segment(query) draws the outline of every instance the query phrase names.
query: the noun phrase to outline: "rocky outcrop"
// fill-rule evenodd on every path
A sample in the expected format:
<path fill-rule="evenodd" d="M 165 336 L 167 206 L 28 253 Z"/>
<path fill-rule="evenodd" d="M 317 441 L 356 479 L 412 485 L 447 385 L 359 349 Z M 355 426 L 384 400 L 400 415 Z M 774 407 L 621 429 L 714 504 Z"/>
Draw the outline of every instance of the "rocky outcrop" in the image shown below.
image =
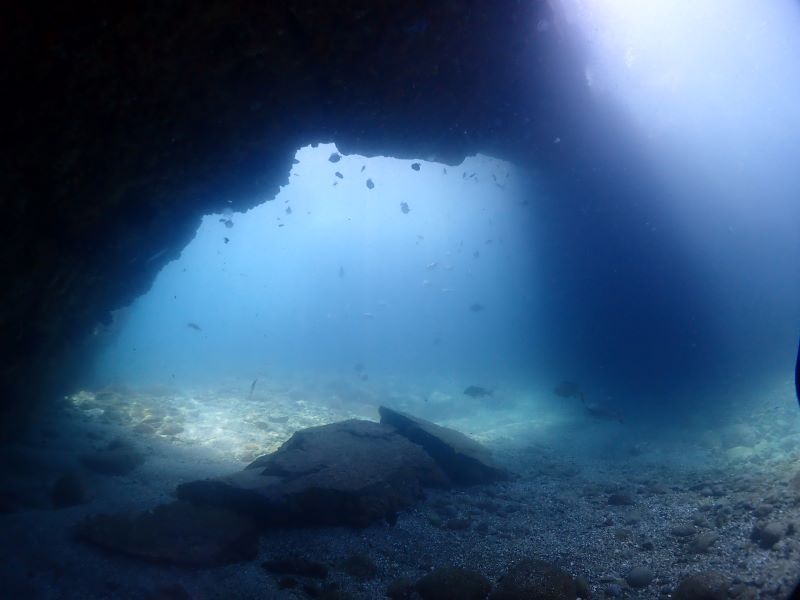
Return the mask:
<path fill-rule="evenodd" d="M 242 471 L 223 478 L 181 484 L 176 491 L 180 499 L 202 504 L 228 508 L 252 517 L 263 525 L 319 526 L 336 525 L 363 527 L 382 518 L 393 519 L 397 511 L 406 508 L 418 500 L 424 485 L 447 485 L 448 480 L 435 463 L 419 446 L 410 442 L 390 427 L 369 421 L 351 420 L 297 431 L 277 452 L 259 458 Z"/>
<path fill-rule="evenodd" d="M 508 480 L 511 476 L 508 472 L 494 464 L 488 451 L 485 447 L 458 431 L 440 426 L 420 418 L 382 406 L 379 409 L 381 423 L 393 427 L 401 435 L 423 448 L 436 462 L 449 479 L 455 483 L 468 485 Z"/>

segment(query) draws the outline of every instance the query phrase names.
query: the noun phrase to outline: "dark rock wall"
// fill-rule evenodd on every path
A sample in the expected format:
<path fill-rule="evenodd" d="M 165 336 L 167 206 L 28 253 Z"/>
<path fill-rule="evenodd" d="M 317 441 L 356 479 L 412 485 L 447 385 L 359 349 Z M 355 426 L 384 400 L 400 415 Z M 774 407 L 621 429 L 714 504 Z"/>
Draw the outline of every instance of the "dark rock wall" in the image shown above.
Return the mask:
<path fill-rule="evenodd" d="M 581 54 L 544 0 L 289 0 L 282 2 L 213 1 L 201 3 L 174 0 L 136 3 L 80 2 L 5 11 L 2 34 L 3 152 L 0 162 L 0 190 L 3 200 L 0 317 L 0 390 L 5 409 L 25 407 L 65 387 L 91 351 L 91 333 L 109 320 L 109 313 L 146 291 L 155 274 L 187 244 L 204 213 L 229 207 L 240 210 L 272 197 L 286 181 L 295 149 L 312 141 L 335 141 L 344 152 L 430 158 L 452 163 L 477 150 L 552 172 L 555 190 L 568 189 L 573 196 L 591 186 L 592 158 L 600 152 L 611 165 L 621 144 L 588 132 L 593 119 L 584 82 Z"/>
<path fill-rule="evenodd" d="M 478 149 L 500 152 L 506 138 L 524 124 L 524 138 L 536 137 L 548 126 L 544 117 L 555 106 L 538 81 L 546 77 L 560 46 L 552 34 L 536 34 L 535 23 L 549 14 L 545 2 L 391 1 L 186 2 L 178 0 L 117 5 L 101 2 L 67 3 L 40 9 L 18 8 L 5 15 L 2 39 L 3 151 L 0 173 L 4 209 L 0 339 L 4 340 L 0 379 L 5 406 L 25 404 L 50 390 L 39 385 L 83 361 L 82 341 L 117 308 L 146 291 L 155 274 L 187 244 L 204 213 L 230 206 L 238 210 L 273 197 L 287 178 L 294 150 L 308 142 L 334 140 L 346 151 L 432 157 L 453 162 Z"/>

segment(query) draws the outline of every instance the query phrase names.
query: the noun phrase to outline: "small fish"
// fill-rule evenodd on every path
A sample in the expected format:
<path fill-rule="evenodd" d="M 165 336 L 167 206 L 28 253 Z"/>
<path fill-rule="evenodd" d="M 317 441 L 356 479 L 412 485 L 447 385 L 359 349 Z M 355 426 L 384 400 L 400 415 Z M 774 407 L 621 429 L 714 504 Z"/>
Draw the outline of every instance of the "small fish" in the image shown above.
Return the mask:
<path fill-rule="evenodd" d="M 376 186 L 375 185 L 371 178 L 366 180 L 366 187 L 371 190 L 372 189 Z"/>
<path fill-rule="evenodd" d="M 341 155 L 335 152 L 329 156 L 328 160 L 332 163 L 336 163 L 340 161 L 341 159 Z"/>
<path fill-rule="evenodd" d="M 474 303 L 469 306 L 469 310 L 473 312 L 481 312 L 485 310 L 485 306 L 479 303 Z"/>
<path fill-rule="evenodd" d="M 257 378 L 253 380 L 250 387 L 249 398 L 252 398 L 254 391 L 255 388 L 258 381 L 258 378 Z"/>
<path fill-rule="evenodd" d="M 344 278 L 345 274 L 345 272 L 342 265 L 341 267 L 340 265 L 338 272 L 339 279 L 340 278 Z"/>
<path fill-rule="evenodd" d="M 227 244 L 228 244 L 230 240 L 229 239 L 228 237 L 224 237 L 223 240 L 224 238 L 224 243 Z"/>
<path fill-rule="evenodd" d="M 486 388 L 480 386 L 470 385 L 463 392 L 463 394 L 473 398 L 493 397 L 493 391 Z"/>
<path fill-rule="evenodd" d="M 404 214 L 408 214 L 410 211 L 410 209 L 407 203 L 405 202 L 401 202 L 400 205 L 401 210 Z"/>
<path fill-rule="evenodd" d="M 337 171 L 335 173 L 336 178 L 343 179 L 343 174 L 341 172 Z"/>
<path fill-rule="evenodd" d="M 447 171 L 446 167 L 443 167 L 443 174 L 446 175 L 447 175 Z"/>
<path fill-rule="evenodd" d="M 227 228 L 232 228 L 234 225 L 233 221 L 229 218 L 225 219 L 226 218 L 222 218 L 218 220 L 223 223 L 226 227 Z"/>
<path fill-rule="evenodd" d="M 362 174 L 366 168 L 366 165 L 362 165 L 361 170 Z"/>
<path fill-rule="evenodd" d="M 202 331 L 201 327 L 197 324 L 193 322 L 188 322 L 186 326 L 198 332 Z"/>
<path fill-rule="evenodd" d="M 420 163 L 416 162 L 411 164 L 411 168 L 416 171 L 420 171 Z"/>
<path fill-rule="evenodd" d="M 477 259 L 480 258 L 480 252 L 476 250 L 473 254 L 473 258 Z"/>
<path fill-rule="evenodd" d="M 285 210 L 285 213 L 288 215 L 292 214 L 292 208 L 289 206 L 287 206 Z"/>

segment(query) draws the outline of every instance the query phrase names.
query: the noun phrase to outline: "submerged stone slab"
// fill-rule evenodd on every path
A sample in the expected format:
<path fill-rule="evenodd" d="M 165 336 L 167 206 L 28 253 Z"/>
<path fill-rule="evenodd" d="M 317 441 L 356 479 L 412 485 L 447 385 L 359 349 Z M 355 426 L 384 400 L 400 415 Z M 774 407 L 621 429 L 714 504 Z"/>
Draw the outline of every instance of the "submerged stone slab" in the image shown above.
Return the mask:
<path fill-rule="evenodd" d="M 87 519 L 80 524 L 78 529 L 81 539 L 105 549 L 156 562 L 162 562 L 185 566 L 213 566 L 255 558 L 257 551 L 258 530 L 253 522 L 230 511 L 217 508 L 196 506 L 185 502 L 171 502 L 139 514 L 96 515 Z"/>
<path fill-rule="evenodd" d="M 440 426 L 428 421 L 405 413 L 382 406 L 379 409 L 381 423 L 395 428 L 397 432 L 412 442 L 421 446 L 436 462 L 448 478 L 457 483 L 466 485 L 488 483 L 510 479 L 510 473 L 494 464 L 488 450 L 476 441 L 455 430 Z"/>
<path fill-rule="evenodd" d="M 445 485 L 449 482 L 432 458 L 421 448 L 385 425 L 365 420 L 350 420 L 298 431 L 274 453 L 260 457 L 242 471 L 226 477 L 182 484 L 177 489 L 179 499 L 227 508 L 254 518 L 264 525 L 320 526 L 339 525 L 362 527 L 382 518 L 392 519 L 397 511 L 412 505 L 420 496 L 422 485 Z"/>

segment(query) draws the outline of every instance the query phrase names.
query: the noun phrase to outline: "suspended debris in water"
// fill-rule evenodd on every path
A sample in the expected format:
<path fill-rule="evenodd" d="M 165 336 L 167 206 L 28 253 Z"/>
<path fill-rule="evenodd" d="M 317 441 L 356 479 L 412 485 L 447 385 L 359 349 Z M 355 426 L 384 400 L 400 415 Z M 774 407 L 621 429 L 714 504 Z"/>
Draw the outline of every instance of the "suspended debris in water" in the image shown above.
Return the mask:
<path fill-rule="evenodd" d="M 563 398 L 579 398 L 584 403 L 584 394 L 580 386 L 576 383 L 568 381 L 562 381 L 553 390 L 556 395 Z"/>
<path fill-rule="evenodd" d="M 402 202 L 400 203 L 400 207 L 401 211 L 405 214 L 408 214 L 410 211 L 410 209 L 407 203 L 406 202 Z"/>
<path fill-rule="evenodd" d="M 257 378 L 253 380 L 250 387 L 249 398 L 252 398 L 254 391 L 255 388 L 258 381 L 258 378 Z"/>
<path fill-rule="evenodd" d="M 328 160 L 332 163 L 336 163 L 340 161 L 341 159 L 341 155 L 335 152 L 330 155 Z"/>
<path fill-rule="evenodd" d="M 493 391 L 486 388 L 480 386 L 470 385 L 464 390 L 463 394 L 473 398 L 493 397 Z"/>
<path fill-rule="evenodd" d="M 224 237 L 223 240 L 224 238 L 224 243 L 227 244 L 228 244 L 230 240 L 229 239 L 228 237 Z"/>
<path fill-rule="evenodd" d="M 194 330 L 199 332 L 202 331 L 201 327 L 197 324 L 193 322 L 187 322 L 187 327 Z"/>
<path fill-rule="evenodd" d="M 469 310 L 473 312 L 482 312 L 485 308 L 485 306 L 479 303 L 474 303 L 470 305 Z"/>
<path fill-rule="evenodd" d="M 421 167 L 420 163 L 416 162 L 411 164 L 411 168 L 416 171 L 420 171 L 420 167 Z"/>
<path fill-rule="evenodd" d="M 292 214 L 292 208 L 289 206 L 287 206 L 285 210 L 285 213 L 288 215 Z"/>
<path fill-rule="evenodd" d="M 345 272 L 342 265 L 341 267 L 340 265 L 338 272 L 339 279 L 340 278 L 344 278 L 345 274 Z"/>
<path fill-rule="evenodd" d="M 367 179 L 366 183 L 366 187 L 371 190 L 372 189 L 376 186 L 375 185 L 371 179 Z"/>
<path fill-rule="evenodd" d="M 343 179 L 343 174 L 341 172 L 337 171 L 336 173 L 335 171 L 335 176 L 340 179 Z"/>

